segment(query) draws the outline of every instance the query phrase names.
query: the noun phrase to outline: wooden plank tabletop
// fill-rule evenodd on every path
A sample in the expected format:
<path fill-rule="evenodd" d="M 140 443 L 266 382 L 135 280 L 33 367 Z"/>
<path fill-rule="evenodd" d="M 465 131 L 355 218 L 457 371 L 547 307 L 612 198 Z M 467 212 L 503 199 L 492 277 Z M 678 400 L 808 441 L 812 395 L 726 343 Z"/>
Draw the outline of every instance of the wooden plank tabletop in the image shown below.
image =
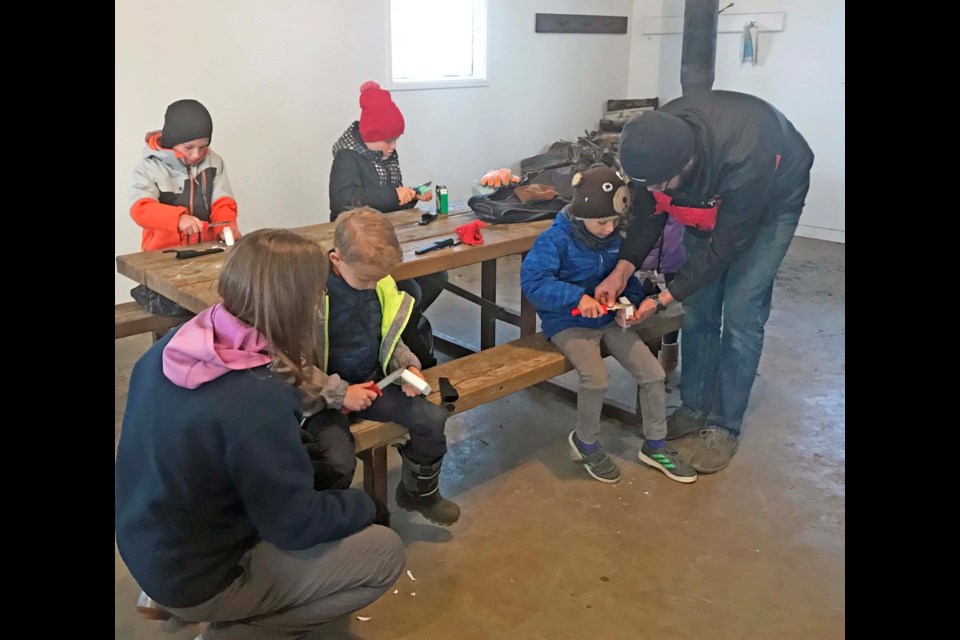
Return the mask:
<path fill-rule="evenodd" d="M 466 205 L 466 201 L 451 202 L 450 214 L 442 215 L 427 225 L 417 224 L 425 211 L 417 208 L 385 214 L 396 230 L 404 254 L 403 262 L 390 273 L 397 281 L 464 266 L 529 250 L 537 236 L 552 224 L 552 220 L 487 226 L 482 230 L 484 245 L 462 245 L 441 249 L 417 257 L 414 251 L 442 238 L 456 238 L 455 228 L 478 218 Z M 116 258 L 118 272 L 197 313 L 221 300 L 216 291 L 220 270 L 229 248 L 226 252 L 177 261 L 174 253 L 151 251 L 123 255 Z M 326 249 L 331 249 L 335 223 L 330 222 L 290 229 L 318 243 Z M 206 248 L 219 244 L 211 242 L 191 246 L 191 248 Z"/>

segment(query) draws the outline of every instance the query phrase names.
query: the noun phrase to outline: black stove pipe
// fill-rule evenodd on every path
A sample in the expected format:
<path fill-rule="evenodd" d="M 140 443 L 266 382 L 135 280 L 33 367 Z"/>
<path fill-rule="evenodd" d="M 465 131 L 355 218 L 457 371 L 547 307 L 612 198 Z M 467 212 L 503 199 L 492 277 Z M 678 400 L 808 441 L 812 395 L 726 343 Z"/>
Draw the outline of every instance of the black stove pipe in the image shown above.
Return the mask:
<path fill-rule="evenodd" d="M 719 0 L 685 0 L 684 22 L 682 38 L 681 77 L 681 86 L 683 95 L 705 91 L 712 89 L 715 77 L 716 47 L 719 10 Z"/>

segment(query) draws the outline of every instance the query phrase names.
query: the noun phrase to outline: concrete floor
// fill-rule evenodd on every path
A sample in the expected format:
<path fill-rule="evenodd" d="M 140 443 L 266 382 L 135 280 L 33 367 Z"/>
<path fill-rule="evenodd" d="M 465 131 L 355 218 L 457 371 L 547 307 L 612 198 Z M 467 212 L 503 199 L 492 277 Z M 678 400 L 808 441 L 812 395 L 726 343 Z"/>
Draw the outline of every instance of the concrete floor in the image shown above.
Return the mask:
<path fill-rule="evenodd" d="M 447 429 L 450 446 L 441 487 L 463 510 L 461 521 L 448 530 L 394 507 L 391 489 L 399 479 L 399 459 L 392 449 L 389 455 L 393 526 L 407 543 L 407 566 L 417 581 L 405 576 L 377 602 L 349 618 L 329 624 L 316 638 L 386 640 L 529 638 L 631 640 L 648 637 L 708 640 L 844 638 L 845 620 L 845 274 L 845 245 L 796 237 L 779 273 L 758 376 L 746 416 L 741 447 L 728 469 L 684 486 L 638 463 L 639 430 L 604 418 L 602 440 L 624 471 L 619 485 L 600 484 L 569 460 L 565 438 L 575 419 L 575 407 L 538 388 L 520 392 L 450 419 Z M 115 560 L 115 638 L 127 640 L 190 640 L 200 631 L 196 626 L 169 635 L 134 613 L 138 589 L 118 555 Z M 477 344 L 479 311 L 446 291 L 429 311 L 436 329 Z M 131 365 L 150 344 L 147 335 L 116 340 L 116 434 L 118 438 Z M 516 306 L 518 259 L 501 259 L 500 301 Z M 609 393 L 626 402 L 634 396 L 625 372 L 610 360 L 614 376 Z M 451 280 L 476 292 L 479 288 L 479 268 L 451 271 Z M 668 386 L 668 405 L 680 403 L 676 373 Z M 514 339 L 518 329 L 504 324 L 497 339 Z"/>

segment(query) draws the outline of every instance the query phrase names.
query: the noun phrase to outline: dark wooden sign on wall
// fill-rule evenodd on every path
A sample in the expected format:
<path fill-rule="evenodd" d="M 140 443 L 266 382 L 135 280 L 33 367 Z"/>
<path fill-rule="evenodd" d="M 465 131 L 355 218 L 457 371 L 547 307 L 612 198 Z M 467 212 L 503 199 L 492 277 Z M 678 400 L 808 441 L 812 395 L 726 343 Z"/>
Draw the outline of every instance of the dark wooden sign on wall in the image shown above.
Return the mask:
<path fill-rule="evenodd" d="M 539 33 L 586 33 L 609 34 L 625 34 L 627 30 L 627 16 L 608 16 L 573 14 L 559 14 L 537 13 L 535 31 Z"/>

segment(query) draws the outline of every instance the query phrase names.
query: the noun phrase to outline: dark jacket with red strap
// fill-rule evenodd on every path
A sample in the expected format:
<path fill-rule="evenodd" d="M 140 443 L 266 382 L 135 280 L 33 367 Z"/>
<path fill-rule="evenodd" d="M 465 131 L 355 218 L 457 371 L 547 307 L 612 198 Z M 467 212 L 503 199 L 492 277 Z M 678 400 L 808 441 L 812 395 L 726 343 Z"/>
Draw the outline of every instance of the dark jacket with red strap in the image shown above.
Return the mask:
<path fill-rule="evenodd" d="M 678 116 L 693 128 L 696 140 L 696 166 L 680 187 L 665 194 L 652 193 L 641 187 L 633 186 L 633 218 L 619 257 L 639 267 L 656 243 L 669 214 L 684 224 L 687 232 L 711 237 L 707 249 L 690 256 L 668 288 L 675 299 L 681 300 L 720 276 L 754 240 L 761 224 L 785 208 L 802 208 L 814 155 L 806 141 L 777 109 L 757 97 L 737 92 L 715 90 L 681 97 L 662 106 L 660 110 Z"/>

